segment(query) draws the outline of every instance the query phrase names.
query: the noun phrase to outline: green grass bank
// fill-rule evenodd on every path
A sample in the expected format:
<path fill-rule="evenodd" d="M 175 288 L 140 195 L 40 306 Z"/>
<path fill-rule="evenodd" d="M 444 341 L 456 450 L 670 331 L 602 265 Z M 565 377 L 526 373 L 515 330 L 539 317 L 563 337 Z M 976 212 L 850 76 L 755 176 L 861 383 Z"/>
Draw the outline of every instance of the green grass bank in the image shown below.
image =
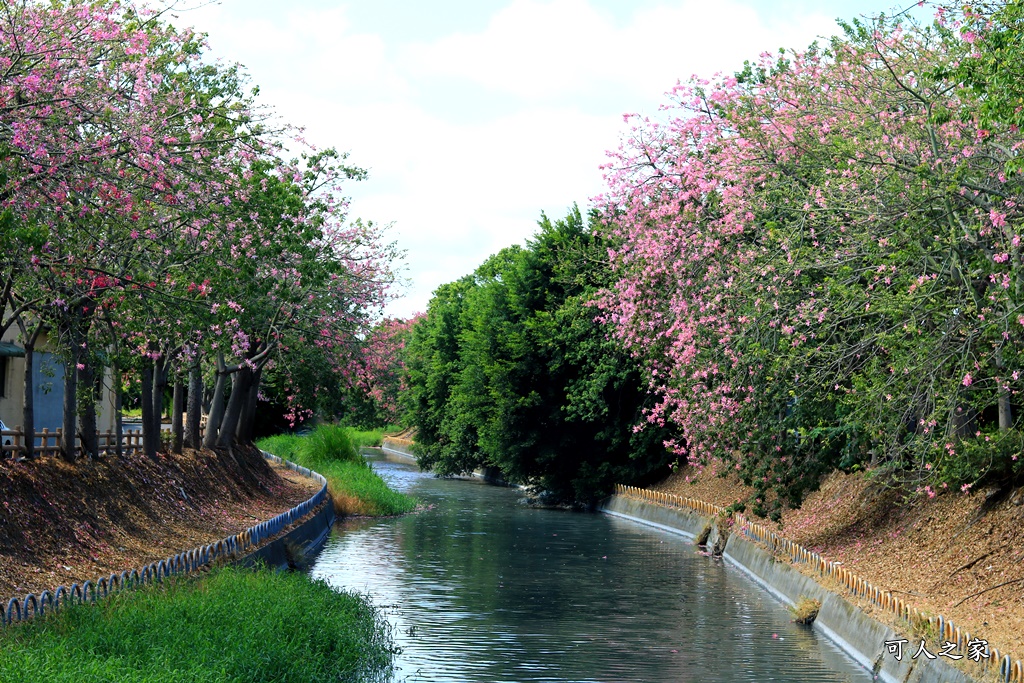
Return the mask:
<path fill-rule="evenodd" d="M 244 681 L 248 682 L 303 683 L 310 681 L 385 681 L 390 673 L 394 647 L 385 617 L 362 596 L 337 591 L 324 582 L 311 580 L 305 574 L 223 567 L 197 577 L 168 579 L 162 583 L 124 591 L 91 605 L 73 605 L 45 617 L 0 630 L 0 680 L 7 682 L 58 683 L 155 683 Z"/>
<path fill-rule="evenodd" d="M 257 442 L 258 447 L 270 453 L 312 469 L 326 477 L 337 514 L 383 516 L 408 513 L 415 509 L 417 502 L 414 498 L 391 490 L 359 453 L 359 447 L 379 445 L 383 435 L 383 430 L 361 431 L 335 425 L 320 425 L 308 435 L 280 435 L 263 439 Z"/>

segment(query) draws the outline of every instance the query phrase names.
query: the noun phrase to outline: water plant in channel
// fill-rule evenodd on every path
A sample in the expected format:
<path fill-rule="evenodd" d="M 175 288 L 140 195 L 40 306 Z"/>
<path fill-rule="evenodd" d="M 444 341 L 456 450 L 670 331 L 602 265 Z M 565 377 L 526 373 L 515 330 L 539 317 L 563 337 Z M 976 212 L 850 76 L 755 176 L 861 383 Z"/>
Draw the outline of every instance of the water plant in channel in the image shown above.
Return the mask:
<path fill-rule="evenodd" d="M 362 596 L 333 589 L 324 582 L 297 573 L 222 567 L 198 577 L 179 577 L 113 595 L 95 604 L 71 604 L 54 613 L 0 631 L 0 680 L 12 683 L 24 681 L 54 683 L 92 681 L 159 683 L 186 680 L 200 683 L 231 680 L 253 682 L 362 681 L 385 680 L 390 676 L 394 649 L 390 628 L 381 613 Z"/>
<path fill-rule="evenodd" d="M 358 452 L 358 447 L 375 435 L 369 432 L 356 432 L 350 428 L 324 423 L 305 435 L 279 435 L 260 440 L 257 444 L 261 449 L 315 470 L 326 477 L 336 512 L 340 515 L 358 514 L 376 516 L 403 514 L 415 509 L 417 501 L 413 498 L 390 489 Z"/>

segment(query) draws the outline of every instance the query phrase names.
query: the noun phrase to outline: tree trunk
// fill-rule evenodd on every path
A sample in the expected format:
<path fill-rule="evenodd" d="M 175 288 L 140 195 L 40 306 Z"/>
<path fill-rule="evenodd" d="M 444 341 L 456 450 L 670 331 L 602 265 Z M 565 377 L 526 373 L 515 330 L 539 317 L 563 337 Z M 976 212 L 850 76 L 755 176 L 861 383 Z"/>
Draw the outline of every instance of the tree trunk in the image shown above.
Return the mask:
<path fill-rule="evenodd" d="M 172 415 L 171 419 L 172 437 L 172 451 L 178 454 L 182 453 L 183 435 L 184 387 L 182 381 L 176 377 L 173 386 Z"/>
<path fill-rule="evenodd" d="M 22 423 L 25 435 L 25 458 L 29 460 L 34 459 L 35 455 L 34 449 L 35 443 L 34 412 L 34 384 L 33 369 L 34 343 L 26 341 L 24 345 L 25 355 L 24 387 L 23 400 Z"/>
<path fill-rule="evenodd" d="M 123 457 L 123 400 L 122 377 L 119 362 L 115 354 L 111 369 L 112 375 L 112 382 L 114 390 L 114 411 L 115 453 L 118 458 Z"/>
<path fill-rule="evenodd" d="M 34 359 L 34 348 L 43 329 L 43 323 L 37 323 L 33 332 L 30 336 L 20 316 L 17 321 L 24 340 L 25 362 L 22 424 L 26 436 L 25 441 L 25 458 L 30 460 L 35 458 L 34 395 L 34 375 L 33 371 Z"/>
<path fill-rule="evenodd" d="M 1003 377 L 997 378 L 998 386 L 997 398 L 998 408 L 998 420 L 1000 432 L 1011 429 L 1013 425 L 1013 417 L 1009 391 Z M 1006 368 L 1003 355 L 1002 347 L 999 347 L 994 355 L 995 366 L 999 369 L 1001 375 L 1005 373 Z"/>
<path fill-rule="evenodd" d="M 254 426 L 258 400 L 259 388 L 263 368 L 261 367 L 253 373 L 248 391 L 248 394 L 241 419 L 240 419 L 236 435 L 238 443 L 247 444 L 253 441 Z"/>
<path fill-rule="evenodd" d="M 166 386 L 167 375 L 166 370 L 168 362 L 163 355 L 153 360 L 153 381 L 152 392 L 150 395 L 152 403 L 152 426 L 156 439 L 156 447 L 159 451 L 162 446 L 162 419 L 164 403 L 164 390 Z"/>
<path fill-rule="evenodd" d="M 1009 393 L 1005 387 L 1001 385 L 998 394 L 998 409 L 999 429 L 1003 431 L 1011 429 L 1013 425 L 1013 419 L 1011 402 Z"/>
<path fill-rule="evenodd" d="M 82 452 L 91 459 L 97 459 L 99 455 L 98 449 L 96 407 L 95 372 L 94 367 L 89 358 L 83 358 L 82 368 L 78 370 L 79 389 L 83 394 L 84 398 L 80 423 Z"/>
<path fill-rule="evenodd" d="M 217 442 L 220 424 L 224 413 L 224 403 L 225 387 L 228 375 L 223 358 L 223 354 L 218 354 L 217 363 L 216 382 L 208 416 L 206 430 L 203 441 L 203 449 L 213 449 Z"/>
<path fill-rule="evenodd" d="M 189 369 L 188 402 L 186 412 L 187 419 L 185 427 L 184 441 L 186 446 L 197 450 L 202 447 L 201 438 L 201 417 L 203 390 L 202 374 L 200 365 L 197 359 Z"/>
<path fill-rule="evenodd" d="M 146 359 L 143 365 L 142 374 L 142 396 L 141 401 L 142 407 L 143 445 L 144 455 L 155 460 L 157 454 L 159 434 L 154 434 L 153 427 L 153 404 L 152 399 L 153 383 L 153 364 Z"/>
<path fill-rule="evenodd" d="M 962 439 L 972 436 L 976 430 L 976 420 L 977 414 L 975 409 L 969 406 L 962 405 L 957 407 L 954 411 L 952 422 L 952 428 L 953 436 L 958 439 Z"/>
<path fill-rule="evenodd" d="M 225 449 L 230 447 L 235 437 L 235 433 L 244 408 L 247 402 L 248 390 L 252 383 L 252 372 L 248 366 L 243 365 L 233 374 L 232 389 L 230 397 L 219 431 L 216 447 Z"/>
<path fill-rule="evenodd" d="M 61 448 L 62 457 L 69 462 L 73 462 L 77 459 L 76 444 L 77 422 L 77 383 L 78 377 L 77 366 L 80 349 L 72 342 L 70 360 L 65 367 L 64 376 L 64 391 Z"/>

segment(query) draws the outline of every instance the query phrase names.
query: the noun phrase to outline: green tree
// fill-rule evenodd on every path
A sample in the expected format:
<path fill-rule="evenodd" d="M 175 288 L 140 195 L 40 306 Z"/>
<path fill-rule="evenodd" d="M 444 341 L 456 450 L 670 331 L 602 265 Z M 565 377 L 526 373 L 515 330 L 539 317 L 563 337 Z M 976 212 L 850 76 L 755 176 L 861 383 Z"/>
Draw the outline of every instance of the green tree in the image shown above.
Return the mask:
<path fill-rule="evenodd" d="M 641 418 L 647 397 L 635 362 L 608 336 L 589 303 L 599 289 L 610 282 L 606 240 L 592 219 L 589 227 L 575 206 L 564 220 L 553 221 L 542 215 L 537 235 L 524 247 L 512 246 L 489 258 L 473 275 L 440 289 L 432 302 L 425 320 L 415 328 L 408 361 L 412 417 L 418 428 L 422 463 L 441 474 L 455 474 L 483 466 L 494 467 L 511 482 L 530 484 L 553 500 L 588 505 L 609 492 L 614 483 L 637 483 L 666 465 L 669 456 L 663 442 L 667 434 L 656 426 L 637 433 L 632 428 Z"/>

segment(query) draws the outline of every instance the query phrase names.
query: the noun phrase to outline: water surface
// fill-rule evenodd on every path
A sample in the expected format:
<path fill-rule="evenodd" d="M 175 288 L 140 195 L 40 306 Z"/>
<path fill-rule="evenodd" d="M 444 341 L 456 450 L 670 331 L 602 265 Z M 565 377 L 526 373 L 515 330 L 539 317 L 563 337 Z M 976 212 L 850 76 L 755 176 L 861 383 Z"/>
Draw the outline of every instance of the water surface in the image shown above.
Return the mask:
<path fill-rule="evenodd" d="M 440 480 L 406 465 L 378 461 L 373 464 L 392 486 L 412 494 L 432 507 L 424 512 L 395 519 L 350 521 L 338 524 L 311 572 L 339 587 L 365 592 L 386 609 L 402 653 L 396 660 L 396 682 L 489 682 L 758 682 L 827 683 L 871 681 L 872 677 L 826 639 L 792 622 L 787 610 L 736 569 L 698 553 L 686 538 L 610 516 L 529 509 L 517 504 L 522 493 L 469 480 Z"/>

